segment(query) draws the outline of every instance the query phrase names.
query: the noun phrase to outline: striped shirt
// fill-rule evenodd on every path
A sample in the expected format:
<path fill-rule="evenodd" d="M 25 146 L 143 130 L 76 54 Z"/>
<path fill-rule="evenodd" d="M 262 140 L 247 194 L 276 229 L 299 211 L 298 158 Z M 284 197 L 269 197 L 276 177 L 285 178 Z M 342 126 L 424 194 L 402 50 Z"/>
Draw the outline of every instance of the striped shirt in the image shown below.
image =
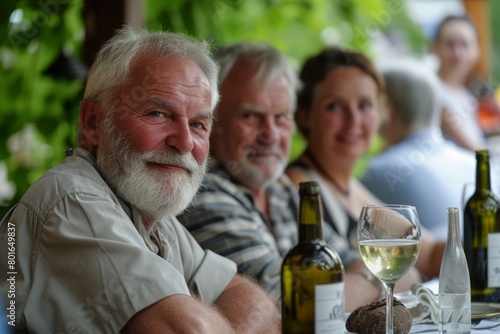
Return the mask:
<path fill-rule="evenodd" d="M 237 265 L 238 273 L 251 277 L 259 282 L 264 289 L 277 300 L 281 297 L 280 284 L 280 276 L 282 260 L 287 253 L 298 241 L 297 223 L 298 209 L 298 191 L 288 177 L 284 175 L 267 188 L 267 194 L 269 201 L 270 214 L 269 219 L 255 207 L 253 197 L 250 190 L 233 179 L 219 166 L 211 166 L 211 172 L 206 175 L 203 183 L 196 197 L 187 210 L 177 217 L 191 233 L 201 246 L 205 249 L 209 249 L 234 261 Z M 325 241 L 330 244 L 333 236 L 333 230 L 323 223 L 323 232 Z M 342 253 L 336 249 L 339 254 L 342 259 Z"/>

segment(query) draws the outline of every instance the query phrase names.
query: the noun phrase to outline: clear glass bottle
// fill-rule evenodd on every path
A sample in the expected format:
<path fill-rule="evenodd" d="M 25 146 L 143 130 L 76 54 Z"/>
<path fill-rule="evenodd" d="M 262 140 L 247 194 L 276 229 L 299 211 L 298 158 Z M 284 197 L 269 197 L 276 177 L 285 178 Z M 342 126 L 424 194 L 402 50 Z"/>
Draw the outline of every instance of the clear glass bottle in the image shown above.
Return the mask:
<path fill-rule="evenodd" d="M 457 334 L 471 333 L 471 291 L 468 267 L 460 236 L 459 221 L 459 210 L 456 208 L 448 208 L 448 235 L 445 249 L 442 260 L 439 277 L 439 333 L 446 334 L 454 333 Z"/>
<path fill-rule="evenodd" d="M 500 203 L 498 199 L 491 191 L 490 176 L 489 153 L 487 150 L 476 151 L 477 166 L 476 169 L 476 188 L 474 193 L 467 202 L 464 209 L 464 249 L 469 269 L 471 286 L 471 297 L 473 302 L 500 302 Z"/>
<path fill-rule="evenodd" d="M 299 243 L 284 257 L 281 274 L 282 300 L 282 332 L 287 334 L 292 333 L 345 333 L 344 306 L 344 270 L 343 265 L 338 254 L 327 245 L 322 238 L 321 215 L 320 209 L 319 186 L 317 182 L 302 182 L 299 191 L 300 196 L 299 219 Z"/>

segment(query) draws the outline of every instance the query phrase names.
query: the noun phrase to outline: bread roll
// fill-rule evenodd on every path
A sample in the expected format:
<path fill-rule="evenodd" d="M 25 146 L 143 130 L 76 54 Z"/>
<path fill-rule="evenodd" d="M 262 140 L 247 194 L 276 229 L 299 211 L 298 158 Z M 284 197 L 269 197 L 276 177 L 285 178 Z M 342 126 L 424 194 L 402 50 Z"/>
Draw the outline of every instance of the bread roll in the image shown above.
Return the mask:
<path fill-rule="evenodd" d="M 349 316 L 346 323 L 346 328 L 349 332 L 361 334 L 385 334 L 386 302 L 385 304 L 386 299 L 382 299 L 360 307 L 353 311 Z M 412 318 L 409 311 L 401 302 L 394 298 L 393 299 L 393 318 L 394 334 L 408 334 L 412 325 Z"/>

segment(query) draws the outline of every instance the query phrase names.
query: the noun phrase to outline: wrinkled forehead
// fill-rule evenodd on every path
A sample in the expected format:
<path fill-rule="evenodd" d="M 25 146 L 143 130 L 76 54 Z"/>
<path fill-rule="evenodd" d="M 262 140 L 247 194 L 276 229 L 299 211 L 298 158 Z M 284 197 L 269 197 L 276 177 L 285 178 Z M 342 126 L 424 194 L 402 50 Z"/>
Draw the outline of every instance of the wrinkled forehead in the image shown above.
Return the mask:
<path fill-rule="evenodd" d="M 147 54 L 138 56 L 134 61 L 129 74 L 129 77 L 133 79 L 154 80 L 160 80 L 171 77 L 185 77 L 209 86 L 208 79 L 197 63 L 192 60 L 183 58 L 176 56 L 163 57 L 161 58 Z"/>
<path fill-rule="evenodd" d="M 198 90 L 203 94 L 211 95 L 211 89 L 209 80 L 198 64 L 191 60 L 177 57 L 174 56 L 160 59 L 154 57 L 140 56 L 135 62 L 131 68 L 128 78 L 124 84 L 135 91 L 143 90 L 147 91 L 152 90 L 161 90 L 162 88 L 171 86 L 174 87 L 181 86 L 193 90 Z"/>

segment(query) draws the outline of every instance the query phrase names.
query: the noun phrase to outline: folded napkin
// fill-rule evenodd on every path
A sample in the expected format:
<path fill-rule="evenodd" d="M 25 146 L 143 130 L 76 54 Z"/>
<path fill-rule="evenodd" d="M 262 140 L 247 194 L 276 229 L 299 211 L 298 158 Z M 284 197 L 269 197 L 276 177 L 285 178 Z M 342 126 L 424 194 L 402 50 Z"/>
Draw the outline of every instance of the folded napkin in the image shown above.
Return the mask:
<path fill-rule="evenodd" d="M 439 304 L 437 296 L 433 292 L 432 290 L 420 284 L 416 284 L 411 287 L 411 290 L 403 294 L 396 294 L 395 297 L 403 303 L 408 309 L 412 316 L 413 324 L 424 323 L 430 323 L 439 324 Z"/>
<path fill-rule="evenodd" d="M 434 294 L 432 290 L 419 284 L 416 284 L 411 287 L 411 291 L 416 298 L 418 299 L 419 303 L 414 307 L 413 311 L 409 310 L 412 315 L 414 323 L 420 323 L 431 322 L 435 324 L 439 324 L 439 304 L 438 297 Z"/>

